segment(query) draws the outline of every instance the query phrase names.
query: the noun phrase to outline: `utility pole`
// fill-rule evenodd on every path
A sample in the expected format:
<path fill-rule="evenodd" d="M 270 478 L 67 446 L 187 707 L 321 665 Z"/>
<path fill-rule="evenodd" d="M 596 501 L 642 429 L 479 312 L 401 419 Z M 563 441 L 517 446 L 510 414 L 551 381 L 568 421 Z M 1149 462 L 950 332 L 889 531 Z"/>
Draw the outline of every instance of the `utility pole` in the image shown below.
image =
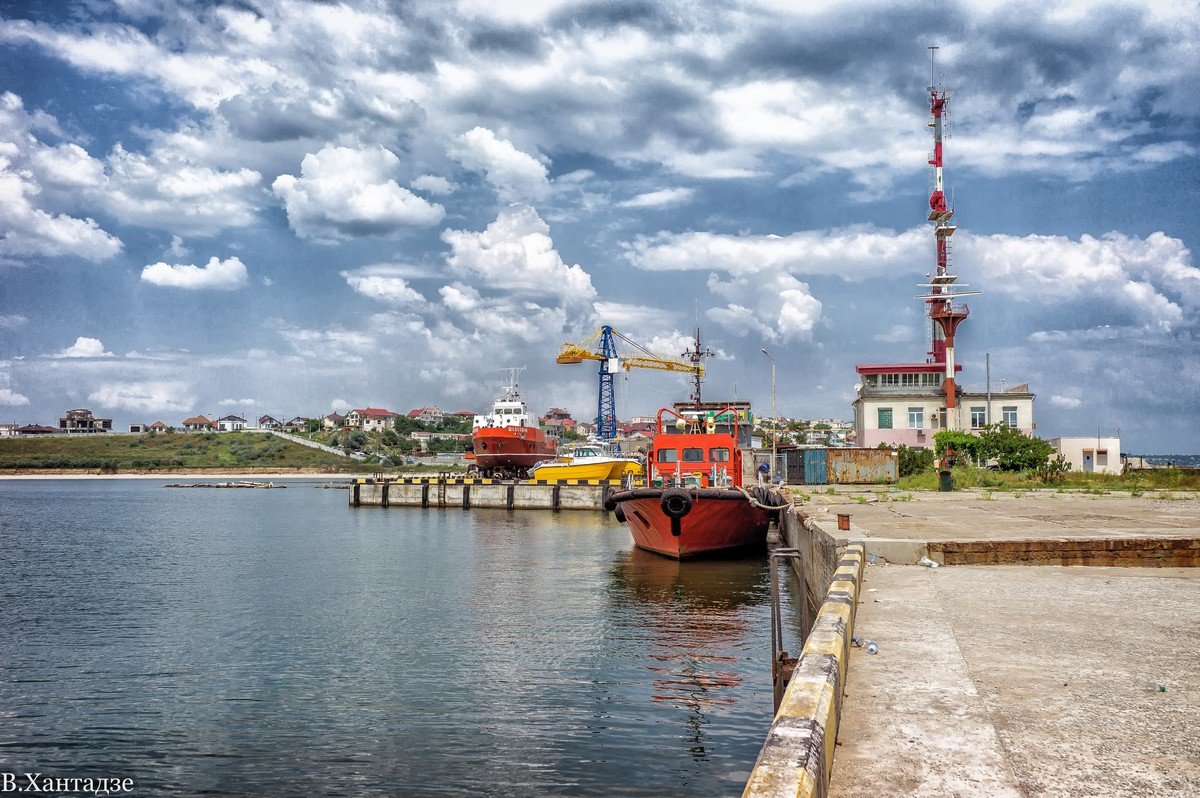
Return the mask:
<path fill-rule="evenodd" d="M 774 358 L 764 348 L 760 348 L 760 352 L 770 360 L 771 364 L 771 392 L 772 414 L 772 451 L 771 472 L 772 478 L 776 476 L 777 459 L 778 419 L 776 407 L 776 363 Z"/>

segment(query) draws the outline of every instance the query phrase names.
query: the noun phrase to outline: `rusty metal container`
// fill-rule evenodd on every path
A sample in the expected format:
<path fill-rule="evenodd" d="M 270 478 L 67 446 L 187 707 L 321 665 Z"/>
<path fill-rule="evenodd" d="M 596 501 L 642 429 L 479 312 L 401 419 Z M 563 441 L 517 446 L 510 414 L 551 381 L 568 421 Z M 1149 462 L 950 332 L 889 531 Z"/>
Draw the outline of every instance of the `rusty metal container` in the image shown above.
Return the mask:
<path fill-rule="evenodd" d="M 898 478 L 898 453 L 894 451 L 863 448 L 829 448 L 826 452 L 828 484 L 893 484 Z"/>
<path fill-rule="evenodd" d="M 850 531 L 850 514 L 837 514 L 838 531 Z"/>

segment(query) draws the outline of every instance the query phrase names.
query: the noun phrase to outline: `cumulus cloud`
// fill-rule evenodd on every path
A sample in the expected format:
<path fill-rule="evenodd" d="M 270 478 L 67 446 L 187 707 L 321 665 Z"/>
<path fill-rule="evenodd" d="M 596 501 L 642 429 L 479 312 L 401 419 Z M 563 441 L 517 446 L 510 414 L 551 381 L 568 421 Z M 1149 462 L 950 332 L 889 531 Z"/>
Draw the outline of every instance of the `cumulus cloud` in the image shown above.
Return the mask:
<path fill-rule="evenodd" d="M 210 235 L 230 227 L 245 227 L 255 220 L 259 204 L 260 173 L 250 168 L 225 170 L 198 163 L 182 152 L 168 147 L 160 147 L 148 153 L 129 152 L 118 142 L 106 160 L 107 178 L 103 191 L 97 195 L 108 211 L 126 223 L 200 235 Z"/>
<path fill-rule="evenodd" d="M 190 410 L 196 401 L 194 396 L 190 395 L 187 384 L 180 381 L 149 381 L 139 382 L 104 383 L 98 386 L 88 397 L 89 401 L 102 407 L 144 412 L 185 412 Z"/>
<path fill-rule="evenodd" d="M 700 231 L 681 233 L 661 232 L 651 236 L 639 235 L 626 246 L 625 257 L 638 268 L 655 271 L 684 270 L 720 270 L 735 274 L 786 271 L 796 274 L 841 276 L 849 281 L 893 271 L 899 268 L 911 269 L 912 260 L 929 248 L 929 230 L 917 227 L 901 233 L 863 226 L 833 230 L 807 230 L 785 235 L 731 235 Z"/>
<path fill-rule="evenodd" d="M 427 201 L 398 185 L 395 178 L 401 167 L 399 157 L 381 146 L 361 149 L 327 145 L 318 152 L 306 155 L 301 164 L 301 176 L 281 175 L 273 182 L 273 193 L 283 201 L 292 230 L 302 237 L 325 240 L 372 236 L 394 237 L 410 227 L 429 227 L 441 221 L 445 212 L 442 206 Z"/>
<path fill-rule="evenodd" d="M 96 262 L 111 258 L 122 249 L 121 240 L 104 231 L 93 218 L 77 218 L 42 203 L 55 199 L 45 194 L 78 191 L 97 180 L 90 158 L 79 146 L 71 144 L 49 148 L 34 135 L 45 128 L 57 129 L 57 122 L 49 115 L 27 112 L 21 98 L 9 91 L 0 95 L 0 257 L 18 260 L 33 257 L 73 256 Z M 68 196 L 58 197 L 66 203 Z"/>
<path fill-rule="evenodd" d="M 408 268 L 401 266 L 376 265 L 339 273 L 353 290 L 365 296 L 395 305 L 419 306 L 425 303 L 424 296 L 410 286 L 406 277 L 412 272 Z"/>
<path fill-rule="evenodd" d="M 0 405 L 10 407 L 25 406 L 29 404 L 29 399 L 25 396 L 15 392 L 9 388 L 0 388 Z"/>
<path fill-rule="evenodd" d="M 416 190 L 421 191 L 437 196 L 445 196 L 453 193 L 459 187 L 447 179 L 443 177 L 432 175 L 422 175 L 411 181 L 409 185 Z"/>
<path fill-rule="evenodd" d="M 696 193 L 693 188 L 669 188 L 641 194 L 619 203 L 619 207 L 636 208 L 643 208 L 662 207 L 679 204 L 690 201 Z"/>
<path fill-rule="evenodd" d="M 1051 396 L 1049 400 L 1051 405 L 1059 408 L 1070 409 L 1075 409 L 1081 406 L 1082 403 L 1080 399 L 1055 394 Z"/>
<path fill-rule="evenodd" d="M 1031 235 L 1021 237 L 1008 235 L 962 236 L 956 255 L 978 273 L 988 289 L 1004 293 L 1019 301 L 1026 302 L 1083 298 L 1104 304 L 1128 323 L 1168 332 L 1189 321 L 1200 308 L 1200 269 L 1192 263 L 1191 254 L 1180 239 L 1157 232 L 1143 238 L 1112 232 L 1098 237 L 1083 234 L 1077 241 L 1064 236 Z"/>
<path fill-rule="evenodd" d="M 545 197 L 549 190 L 548 172 L 546 166 L 532 156 L 518 149 L 509 140 L 498 138 L 492 130 L 482 127 L 476 127 L 458 137 L 448 153 L 466 168 L 484 174 L 485 178 L 497 191 L 499 198 L 504 201 L 535 200 Z"/>
<path fill-rule="evenodd" d="M 141 274 L 141 280 L 158 286 L 180 288 L 191 290 L 236 290 L 246 285 L 248 277 L 245 265 L 236 257 L 221 260 L 213 256 L 204 267 L 187 264 L 171 265 L 161 262 L 145 266 Z"/>
<path fill-rule="evenodd" d="M 735 277 L 725 282 L 714 275 L 707 280 L 710 291 L 730 301 L 724 308 L 711 308 L 706 314 L 709 318 L 738 335 L 756 334 L 768 341 L 790 341 L 808 339 L 821 315 L 823 304 L 811 294 L 808 285 L 787 274 L 779 274 L 764 278 Z"/>
<path fill-rule="evenodd" d="M 73 345 L 57 352 L 53 357 L 58 358 L 86 358 L 113 357 L 112 353 L 104 350 L 104 346 L 99 339 L 87 337 L 78 337 Z"/>
<path fill-rule="evenodd" d="M 549 234 L 550 229 L 533 208 L 525 205 L 514 205 L 502 211 L 484 231 L 450 230 L 443 231 L 442 238 L 452 249 L 445 259 L 451 271 L 474 283 L 507 292 L 531 296 L 554 296 L 565 302 L 577 302 L 590 299 L 597 294 L 590 277 L 579 265 L 567 265 L 556 250 Z"/>
<path fill-rule="evenodd" d="M 354 408 L 350 403 L 343 399 L 334 399 L 330 404 L 331 411 L 336 413 L 343 414 L 347 413 L 350 410 Z"/>

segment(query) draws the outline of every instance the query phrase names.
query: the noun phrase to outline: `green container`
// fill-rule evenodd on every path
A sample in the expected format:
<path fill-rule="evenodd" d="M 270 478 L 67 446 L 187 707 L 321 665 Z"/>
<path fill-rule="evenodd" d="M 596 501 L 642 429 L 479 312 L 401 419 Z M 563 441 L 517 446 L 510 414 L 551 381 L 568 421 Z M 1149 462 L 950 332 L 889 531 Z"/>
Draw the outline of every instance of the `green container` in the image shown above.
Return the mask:
<path fill-rule="evenodd" d="M 949 470 L 939 471 L 938 488 L 940 492 L 950 492 L 954 491 L 954 482 L 952 472 Z"/>

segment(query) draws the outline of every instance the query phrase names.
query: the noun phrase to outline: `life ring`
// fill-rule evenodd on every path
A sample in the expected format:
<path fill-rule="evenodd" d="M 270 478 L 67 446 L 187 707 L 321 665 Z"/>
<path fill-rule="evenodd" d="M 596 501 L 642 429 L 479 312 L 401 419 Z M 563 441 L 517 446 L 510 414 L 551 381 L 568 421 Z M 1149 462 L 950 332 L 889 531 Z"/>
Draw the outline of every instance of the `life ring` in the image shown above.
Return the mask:
<path fill-rule="evenodd" d="M 672 488 L 662 492 L 660 499 L 660 506 L 663 512 L 671 519 L 677 519 L 687 516 L 692 508 L 693 500 L 688 491 L 680 488 Z"/>

